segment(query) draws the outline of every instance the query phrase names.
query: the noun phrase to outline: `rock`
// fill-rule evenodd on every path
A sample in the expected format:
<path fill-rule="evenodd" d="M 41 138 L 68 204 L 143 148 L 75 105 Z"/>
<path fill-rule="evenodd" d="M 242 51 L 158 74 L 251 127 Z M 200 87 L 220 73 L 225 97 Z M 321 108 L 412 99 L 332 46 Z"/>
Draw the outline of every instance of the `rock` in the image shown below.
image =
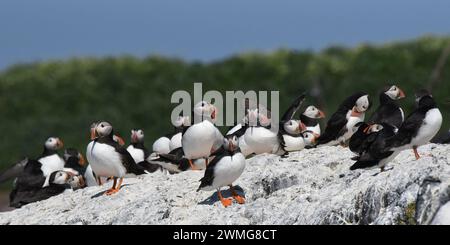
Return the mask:
<path fill-rule="evenodd" d="M 286 158 L 270 155 L 260 155 L 248 160 L 245 172 L 235 184 L 245 193 L 247 202 L 244 206 L 236 203 L 225 209 L 218 200 L 216 193 L 210 192 L 196 192 L 202 173 L 191 171 L 175 175 L 153 174 L 134 179 L 125 179 L 125 184 L 120 192 L 112 196 L 101 195 L 110 185 L 67 192 L 44 201 L 27 205 L 20 209 L 8 212 L 0 213 L 0 224 L 174 224 L 292 224 L 296 225 L 307 224 L 450 224 L 450 146 L 430 144 L 419 148 L 422 158 L 416 162 L 411 150 L 404 151 L 388 166 L 394 169 L 375 175 L 379 169 L 350 171 L 352 152 L 341 147 L 325 147 L 292 153 Z M 227 190 L 224 196 L 231 196 Z"/>

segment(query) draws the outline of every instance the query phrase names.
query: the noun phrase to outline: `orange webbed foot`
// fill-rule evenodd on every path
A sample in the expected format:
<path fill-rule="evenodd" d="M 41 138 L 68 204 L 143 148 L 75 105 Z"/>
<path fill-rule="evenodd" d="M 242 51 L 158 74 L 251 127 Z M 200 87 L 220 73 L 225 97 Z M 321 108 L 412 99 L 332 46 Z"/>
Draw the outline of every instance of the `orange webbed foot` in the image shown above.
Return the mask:
<path fill-rule="evenodd" d="M 224 198 L 220 200 L 222 204 L 224 207 L 228 207 L 232 205 L 232 199 L 230 198 Z"/>
<path fill-rule="evenodd" d="M 245 200 L 246 201 L 244 197 L 237 195 L 233 196 L 233 198 L 240 204 L 245 204 Z"/>
<path fill-rule="evenodd" d="M 104 193 L 108 196 L 112 195 L 118 192 L 120 190 L 116 189 L 110 189 L 108 190 Z"/>

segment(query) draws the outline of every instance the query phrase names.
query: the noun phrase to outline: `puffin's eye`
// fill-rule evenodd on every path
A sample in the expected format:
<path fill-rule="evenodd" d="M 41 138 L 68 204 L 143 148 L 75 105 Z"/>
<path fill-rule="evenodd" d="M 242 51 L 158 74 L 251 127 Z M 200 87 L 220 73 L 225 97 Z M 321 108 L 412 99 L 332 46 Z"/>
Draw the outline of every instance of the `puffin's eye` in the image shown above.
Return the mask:
<path fill-rule="evenodd" d="M 104 124 L 99 125 L 103 128 L 105 127 Z"/>

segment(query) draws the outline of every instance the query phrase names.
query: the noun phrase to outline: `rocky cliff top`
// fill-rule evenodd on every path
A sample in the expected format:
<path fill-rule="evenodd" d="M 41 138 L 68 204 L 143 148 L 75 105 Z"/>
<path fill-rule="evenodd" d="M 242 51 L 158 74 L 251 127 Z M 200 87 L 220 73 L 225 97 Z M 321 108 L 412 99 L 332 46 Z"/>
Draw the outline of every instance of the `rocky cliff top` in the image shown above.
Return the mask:
<path fill-rule="evenodd" d="M 216 192 L 195 192 L 204 172 L 194 171 L 173 175 L 158 173 L 134 179 L 126 179 L 120 192 L 112 196 L 101 195 L 104 191 L 110 187 L 110 183 L 100 187 L 92 187 L 76 191 L 69 191 L 44 201 L 27 205 L 20 209 L 0 214 L 0 224 L 450 224 L 450 146 L 429 144 L 418 149 L 423 157 L 416 162 L 411 150 L 402 152 L 388 167 L 393 169 L 379 174 L 379 169 L 350 171 L 352 152 L 341 147 L 327 147 L 312 149 L 290 154 L 287 159 L 272 155 L 261 155 L 248 160 L 245 172 L 236 183 L 245 193 L 247 203 L 243 205 L 235 204 L 225 209 L 218 200 Z M 227 190 L 225 196 L 231 195 Z"/>

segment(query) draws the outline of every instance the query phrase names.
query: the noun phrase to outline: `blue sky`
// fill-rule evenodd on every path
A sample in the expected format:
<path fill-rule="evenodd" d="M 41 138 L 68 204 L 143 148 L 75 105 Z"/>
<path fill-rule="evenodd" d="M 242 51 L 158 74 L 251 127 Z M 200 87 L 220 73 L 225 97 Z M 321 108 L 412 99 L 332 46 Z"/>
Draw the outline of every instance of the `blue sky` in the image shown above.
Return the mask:
<path fill-rule="evenodd" d="M 331 44 L 353 46 L 363 42 L 379 43 L 413 38 L 426 34 L 450 35 L 450 1 L 446 0 L 422 1 L 418 0 L 382 0 L 372 1 L 354 0 L 316 1 L 282 0 L 272 1 L 260 0 L 110 0 L 0 0 L 0 70 L 14 63 L 51 59 L 63 59 L 75 56 L 100 56 L 129 54 L 141 57 L 152 54 L 180 57 L 189 60 L 211 61 L 244 51 L 270 51 L 281 47 L 286 48 L 319 50 Z"/>

